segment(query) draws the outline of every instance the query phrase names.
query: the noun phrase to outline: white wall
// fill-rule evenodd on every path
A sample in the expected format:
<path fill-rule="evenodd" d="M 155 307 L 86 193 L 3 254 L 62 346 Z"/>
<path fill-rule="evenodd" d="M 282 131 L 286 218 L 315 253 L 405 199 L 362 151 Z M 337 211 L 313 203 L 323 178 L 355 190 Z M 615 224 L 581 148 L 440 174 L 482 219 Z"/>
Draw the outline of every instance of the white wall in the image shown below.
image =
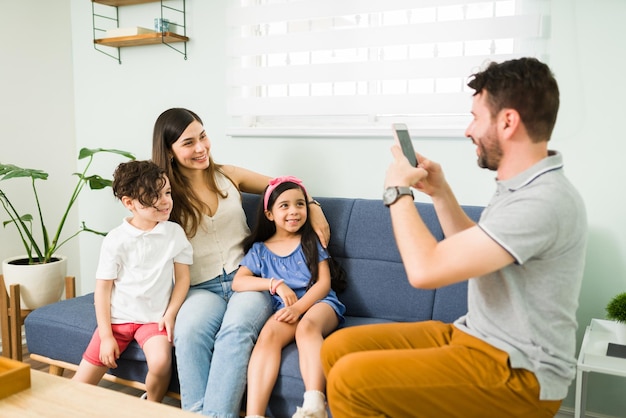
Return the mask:
<path fill-rule="evenodd" d="M 12 2 L 3 32 L 24 35 L 2 55 L 2 92 L 9 86 L 9 100 L 3 100 L 2 125 L 2 153 L 0 159 L 48 169 L 58 181 L 75 163 L 76 150 L 85 147 L 119 148 L 134 152 L 140 158 L 150 158 L 152 124 L 158 115 L 168 107 L 181 106 L 195 110 L 203 119 L 214 147 L 212 151 L 216 161 L 240 165 L 269 175 L 292 174 L 302 177 L 314 195 L 379 198 L 389 157 L 389 141 L 346 139 L 232 139 L 225 136 L 226 119 L 225 0 L 187 1 L 188 45 L 188 60 L 163 45 L 122 49 L 122 64 L 94 50 L 92 43 L 91 4 L 83 0 L 54 1 L 55 6 L 32 1 Z M 578 343 L 590 318 L 604 318 L 604 306 L 613 295 L 626 289 L 626 221 L 621 203 L 623 157 L 626 147 L 621 126 L 624 110 L 626 57 L 624 51 L 626 4 L 623 0 L 552 0 L 552 25 L 553 39 L 550 63 L 561 85 L 562 105 L 552 146 L 565 155 L 566 172 L 585 197 L 589 220 L 589 248 L 578 316 L 580 324 Z M 493 174 L 477 169 L 473 147 L 467 139 L 450 140 L 416 139 L 413 144 L 424 154 L 443 163 L 448 179 L 463 204 L 486 204 L 493 190 Z M 588 410 L 612 416 L 622 416 L 626 406 L 626 380 L 592 375 L 589 380 Z M 87 192 L 81 201 L 80 215 L 73 220 L 84 219 L 92 226 L 107 229 L 117 225 L 126 214 L 109 193 Z M 80 267 L 70 266 L 79 279 L 79 294 L 93 290 L 100 238 L 84 234 L 80 240 Z M 151 26 L 159 6 L 149 4 L 120 9 L 122 26 Z M 0 230 L 0 252 L 9 256 L 8 231 Z M 117 159 L 104 159 L 101 175 L 109 175 Z M 573 406 L 573 384 L 564 406 Z M 54 38 L 50 38 L 49 23 L 54 22 Z M 78 256 L 76 248 L 66 254 Z"/>
<path fill-rule="evenodd" d="M 71 174 L 76 170 L 77 151 L 75 133 L 70 1 L 43 2 L 34 0 L 12 1 L 0 0 L 3 19 L 0 28 L 0 37 L 3 41 L 0 51 L 0 162 L 14 164 L 22 167 L 40 169 L 49 173 L 49 180 L 37 182 L 47 228 L 50 234 L 54 234 L 75 183 Z M 0 183 L 14 205 L 27 213 L 37 216 L 29 180 L 19 179 Z M 4 228 L 0 227 L 0 260 L 26 252 L 13 225 Z M 77 212 L 73 211 L 67 222 L 66 232 L 76 232 L 78 223 Z M 68 259 L 68 274 L 78 274 L 80 261 L 77 256 Z M 60 253 L 70 254 L 78 252 L 78 240 L 63 246 Z M 0 223 L 9 218 L 0 207 Z"/>

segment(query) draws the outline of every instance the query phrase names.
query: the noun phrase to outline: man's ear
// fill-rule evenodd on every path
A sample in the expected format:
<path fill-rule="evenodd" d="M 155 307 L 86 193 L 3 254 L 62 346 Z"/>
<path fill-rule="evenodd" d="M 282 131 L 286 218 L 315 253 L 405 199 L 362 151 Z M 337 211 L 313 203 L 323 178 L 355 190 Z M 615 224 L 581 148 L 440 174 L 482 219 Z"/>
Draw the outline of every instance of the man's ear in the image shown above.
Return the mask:
<path fill-rule="evenodd" d="M 502 109 L 499 115 L 498 125 L 501 130 L 502 135 L 506 137 L 511 137 L 517 131 L 521 121 L 521 119 L 519 114 L 516 109 L 506 108 Z"/>

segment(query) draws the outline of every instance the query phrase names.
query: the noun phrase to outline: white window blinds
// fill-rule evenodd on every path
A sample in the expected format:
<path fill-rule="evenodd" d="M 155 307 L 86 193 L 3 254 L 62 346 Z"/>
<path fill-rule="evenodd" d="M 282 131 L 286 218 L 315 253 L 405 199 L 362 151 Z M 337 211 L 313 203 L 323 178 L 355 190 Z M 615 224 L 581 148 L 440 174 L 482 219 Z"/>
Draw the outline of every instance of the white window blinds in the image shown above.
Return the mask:
<path fill-rule="evenodd" d="M 390 122 L 405 122 L 415 136 L 461 136 L 469 119 L 470 93 L 466 87 L 467 77 L 489 61 L 500 61 L 522 56 L 535 56 L 545 61 L 549 27 L 549 0 L 236 0 L 229 8 L 228 21 L 231 32 L 228 49 L 232 64 L 229 73 L 230 99 L 228 104 L 230 135 L 239 136 L 353 136 L 388 136 Z"/>

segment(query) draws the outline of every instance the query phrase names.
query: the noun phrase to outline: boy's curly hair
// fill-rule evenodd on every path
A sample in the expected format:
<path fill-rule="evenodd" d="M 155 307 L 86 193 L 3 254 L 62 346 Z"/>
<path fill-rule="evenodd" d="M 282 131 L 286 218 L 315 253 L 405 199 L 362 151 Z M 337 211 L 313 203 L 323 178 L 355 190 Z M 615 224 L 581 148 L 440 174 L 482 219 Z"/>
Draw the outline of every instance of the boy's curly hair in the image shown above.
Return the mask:
<path fill-rule="evenodd" d="M 113 174 L 113 178 L 112 187 L 114 196 L 120 199 L 125 196 L 138 200 L 143 206 L 148 207 L 152 206 L 158 201 L 159 193 L 166 184 L 166 175 L 164 170 L 151 161 L 147 160 L 142 161 L 136 160 L 119 164 Z"/>

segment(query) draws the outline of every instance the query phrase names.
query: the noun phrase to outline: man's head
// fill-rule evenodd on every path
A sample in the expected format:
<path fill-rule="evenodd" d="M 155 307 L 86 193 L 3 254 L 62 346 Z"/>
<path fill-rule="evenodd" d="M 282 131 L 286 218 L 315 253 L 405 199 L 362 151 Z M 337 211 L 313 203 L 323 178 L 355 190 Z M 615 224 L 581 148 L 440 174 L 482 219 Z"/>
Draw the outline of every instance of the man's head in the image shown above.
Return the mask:
<path fill-rule="evenodd" d="M 493 62 L 484 70 L 472 75 L 468 86 L 475 90 L 475 95 L 487 92 L 487 102 L 493 118 L 503 109 L 513 109 L 518 112 L 528 134 L 533 142 L 549 141 L 556 121 L 559 105 L 559 89 L 553 74 L 548 66 L 534 58 L 521 58 L 498 63 Z"/>

